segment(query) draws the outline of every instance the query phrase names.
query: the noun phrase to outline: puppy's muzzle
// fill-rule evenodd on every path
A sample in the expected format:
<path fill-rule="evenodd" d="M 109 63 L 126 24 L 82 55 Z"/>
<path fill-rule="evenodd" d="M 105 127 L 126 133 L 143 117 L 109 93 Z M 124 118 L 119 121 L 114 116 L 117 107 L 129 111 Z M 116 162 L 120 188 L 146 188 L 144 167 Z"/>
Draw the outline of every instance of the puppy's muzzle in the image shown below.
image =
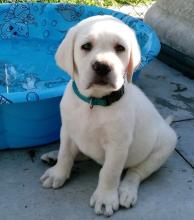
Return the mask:
<path fill-rule="evenodd" d="M 111 65 L 110 65 L 105 62 L 103 62 L 95 61 L 92 65 L 92 69 L 94 73 L 93 79 L 89 85 L 88 88 L 94 85 L 105 86 L 109 86 L 114 87 L 113 83 L 112 82 L 111 75 L 112 69 Z"/>

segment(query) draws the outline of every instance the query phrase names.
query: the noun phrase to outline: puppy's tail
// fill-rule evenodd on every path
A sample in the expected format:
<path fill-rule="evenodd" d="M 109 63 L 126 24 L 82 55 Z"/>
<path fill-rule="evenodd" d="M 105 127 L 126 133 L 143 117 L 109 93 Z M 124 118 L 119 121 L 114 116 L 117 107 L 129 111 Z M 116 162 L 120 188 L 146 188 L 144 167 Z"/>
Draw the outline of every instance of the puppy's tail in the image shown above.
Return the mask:
<path fill-rule="evenodd" d="M 174 119 L 173 115 L 169 115 L 165 120 L 167 124 L 171 125 Z"/>

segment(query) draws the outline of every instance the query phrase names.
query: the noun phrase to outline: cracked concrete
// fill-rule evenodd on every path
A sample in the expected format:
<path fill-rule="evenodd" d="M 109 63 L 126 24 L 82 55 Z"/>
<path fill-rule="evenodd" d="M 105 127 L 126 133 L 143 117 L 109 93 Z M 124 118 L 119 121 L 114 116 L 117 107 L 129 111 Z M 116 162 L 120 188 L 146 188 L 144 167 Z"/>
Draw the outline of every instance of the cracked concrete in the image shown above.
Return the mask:
<path fill-rule="evenodd" d="M 164 117 L 168 116 L 170 114 L 174 115 L 175 120 L 181 120 L 189 118 L 194 118 L 194 90 L 193 81 L 186 77 L 181 73 L 169 67 L 163 63 L 157 60 L 153 60 L 151 64 L 146 66 L 140 78 L 137 83 L 147 95 L 154 103 L 158 109 Z"/>

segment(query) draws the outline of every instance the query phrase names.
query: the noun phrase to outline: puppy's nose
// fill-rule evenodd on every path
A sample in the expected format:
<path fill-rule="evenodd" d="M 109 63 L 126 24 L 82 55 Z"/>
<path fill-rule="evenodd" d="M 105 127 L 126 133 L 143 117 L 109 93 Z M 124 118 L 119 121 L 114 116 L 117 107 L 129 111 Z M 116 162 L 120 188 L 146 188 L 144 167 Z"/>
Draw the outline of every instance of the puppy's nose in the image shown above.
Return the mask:
<path fill-rule="evenodd" d="M 92 66 L 92 67 L 96 74 L 100 76 L 104 76 L 108 75 L 109 72 L 111 72 L 111 68 L 108 64 L 96 61 Z"/>

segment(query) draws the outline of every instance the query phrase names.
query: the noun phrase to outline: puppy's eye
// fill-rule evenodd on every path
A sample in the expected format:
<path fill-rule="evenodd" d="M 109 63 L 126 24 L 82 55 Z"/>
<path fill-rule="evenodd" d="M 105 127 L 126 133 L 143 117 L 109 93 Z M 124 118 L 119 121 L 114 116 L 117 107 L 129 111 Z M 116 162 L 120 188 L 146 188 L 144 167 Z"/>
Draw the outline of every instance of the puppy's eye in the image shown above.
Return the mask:
<path fill-rule="evenodd" d="M 87 51 L 91 51 L 92 49 L 92 44 L 89 42 L 84 44 L 81 46 L 81 49 Z"/>
<path fill-rule="evenodd" d="M 123 52 L 125 51 L 125 47 L 119 44 L 116 44 L 118 45 L 114 45 L 116 46 L 114 47 L 116 52 L 118 53 Z"/>

